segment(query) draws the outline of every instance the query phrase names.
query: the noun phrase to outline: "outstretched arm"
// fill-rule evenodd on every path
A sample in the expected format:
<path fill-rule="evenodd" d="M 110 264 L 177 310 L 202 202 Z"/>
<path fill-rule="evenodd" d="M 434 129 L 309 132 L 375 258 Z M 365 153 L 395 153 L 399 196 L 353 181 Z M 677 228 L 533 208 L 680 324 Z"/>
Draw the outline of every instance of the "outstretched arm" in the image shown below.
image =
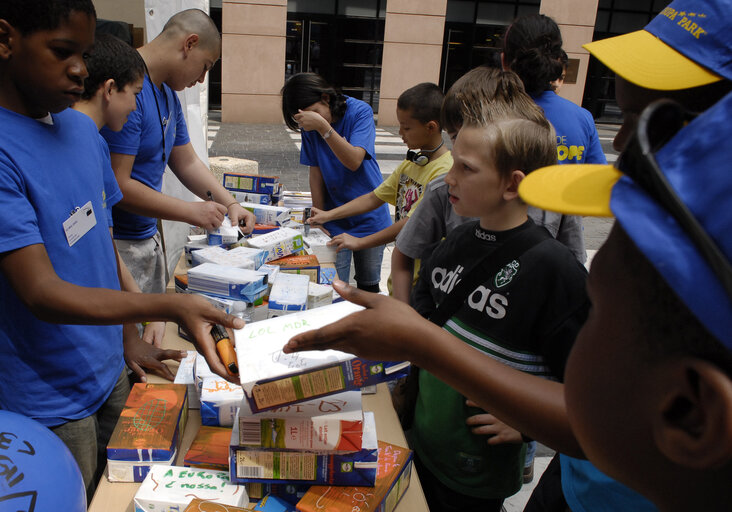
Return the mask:
<path fill-rule="evenodd" d="M 0 269 L 20 299 L 36 317 L 43 321 L 55 323 L 98 325 L 131 324 L 147 320 L 170 320 L 178 322 L 191 334 L 198 351 L 204 355 L 212 370 L 219 375 L 233 381 L 217 354 L 210 330 L 215 323 L 234 328 L 240 328 L 244 325 L 242 320 L 226 314 L 199 297 L 177 294 L 141 294 L 98 288 L 82 287 L 62 280 L 56 273 L 43 244 L 35 244 L 4 253 L 0 257 Z"/>
<path fill-rule="evenodd" d="M 545 380 L 511 368 L 482 354 L 436 325 L 422 318 L 408 305 L 390 298 L 357 290 L 338 280 L 333 286 L 344 298 L 368 308 L 320 329 L 307 332 L 292 338 L 283 349 L 286 353 L 305 350 L 337 349 L 374 360 L 408 360 L 433 374 L 518 431 L 563 453 L 581 457 L 582 452 L 570 428 L 567 418 L 562 384 Z"/>
<path fill-rule="evenodd" d="M 399 250 L 398 246 L 394 245 L 391 262 L 392 268 L 392 286 L 394 298 L 408 304 L 414 278 L 414 260 L 403 253 Z"/>
<path fill-rule="evenodd" d="M 359 238 L 346 233 L 338 234 L 327 244 L 330 246 L 336 246 L 338 251 L 344 249 L 349 249 L 353 251 L 358 251 L 386 244 L 394 241 L 405 223 L 407 219 L 405 218 L 375 233 Z"/>
<path fill-rule="evenodd" d="M 324 224 L 328 222 L 345 218 L 365 213 L 373 210 L 385 203 L 375 195 L 374 192 L 369 192 L 331 210 L 323 210 L 318 208 L 314 208 L 311 216 L 308 221 L 311 224 Z"/>

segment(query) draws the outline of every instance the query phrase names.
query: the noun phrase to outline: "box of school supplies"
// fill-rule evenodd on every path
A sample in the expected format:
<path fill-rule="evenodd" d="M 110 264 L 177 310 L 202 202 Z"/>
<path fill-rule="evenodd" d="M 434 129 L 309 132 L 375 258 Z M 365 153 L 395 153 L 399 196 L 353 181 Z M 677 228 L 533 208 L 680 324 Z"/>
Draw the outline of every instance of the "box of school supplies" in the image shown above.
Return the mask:
<path fill-rule="evenodd" d="M 287 483 L 306 483 L 328 485 L 346 485 L 373 486 L 375 482 L 378 456 L 378 444 L 374 417 L 372 412 L 364 412 L 364 426 L 361 450 L 354 452 L 342 452 L 327 454 L 302 451 L 260 451 L 244 449 L 238 446 L 239 435 L 237 425 L 232 432 L 232 442 L 230 454 L 230 473 L 231 481 L 238 484 L 250 482 Z"/>
<path fill-rule="evenodd" d="M 318 283 L 320 275 L 320 264 L 316 255 L 293 255 L 271 261 L 270 264 L 278 266 L 281 272 L 293 274 L 309 275 L 311 282 Z"/>
<path fill-rule="evenodd" d="M 337 271 L 334 263 L 321 263 L 320 275 L 319 284 L 323 284 L 332 285 L 334 280 L 337 278 Z"/>
<path fill-rule="evenodd" d="M 333 290 L 332 286 L 318 284 L 310 282 L 308 286 L 308 290 L 307 309 L 312 309 L 329 305 L 333 302 Z"/>
<path fill-rule="evenodd" d="M 181 384 L 187 386 L 188 407 L 192 409 L 200 409 L 200 400 L 199 400 L 194 378 L 194 364 L 198 353 L 194 350 L 188 350 L 186 356 L 180 363 L 175 376 L 174 384 Z"/>
<path fill-rule="evenodd" d="M 215 296 L 197 292 L 192 293 L 201 297 L 202 297 L 214 306 L 214 307 L 234 316 L 244 319 L 245 321 L 249 321 L 254 308 L 255 307 L 253 303 Z"/>
<path fill-rule="evenodd" d="M 211 263 L 205 263 L 188 270 L 188 290 L 199 292 L 255 303 L 264 296 L 267 289 L 267 274 L 261 272 L 219 265 Z"/>
<path fill-rule="evenodd" d="M 194 498 L 214 501 L 218 504 L 242 507 L 248 506 L 248 498 L 245 487 L 231 483 L 227 472 L 174 466 L 154 466 L 136 492 L 133 502 L 136 512 L 179 512 L 189 505 Z"/>
<path fill-rule="evenodd" d="M 228 461 L 229 445 L 231 437 L 231 428 L 208 426 L 203 425 L 199 430 L 184 459 L 184 466 L 215 470 L 228 471 Z"/>
<path fill-rule="evenodd" d="M 219 246 L 207 246 L 209 247 L 194 250 L 191 254 L 192 264 L 195 266 L 204 263 L 213 263 L 226 266 L 256 270 L 264 263 L 265 253 L 260 250 L 240 246 L 227 250 Z"/>
<path fill-rule="evenodd" d="M 187 418 L 187 386 L 175 384 L 146 384 L 138 383 L 133 386 L 107 446 L 108 470 L 108 479 L 113 482 L 141 482 L 153 466 L 172 464 L 176 457 Z"/>
<path fill-rule="evenodd" d="M 271 318 L 305 310 L 307 305 L 308 293 L 309 276 L 285 273 L 281 270 L 272 286 L 269 296 L 268 309 L 269 307 L 268 317 Z"/>
<path fill-rule="evenodd" d="M 233 425 L 236 413 L 242 401 L 244 395 L 241 387 L 235 384 L 233 384 L 218 376 L 204 378 L 201 391 L 201 421 L 203 425 L 213 426 L 230 427 Z"/>
<path fill-rule="evenodd" d="M 221 504 L 214 500 L 203 500 L 196 498 L 190 502 L 183 512 L 254 512 L 254 509 L 225 505 Z"/>
<path fill-rule="evenodd" d="M 226 245 L 236 243 L 240 237 L 241 233 L 238 227 L 233 225 L 228 217 L 225 217 L 221 225 L 216 229 L 208 231 L 208 245 L 214 246 L 215 245 Z"/>
<path fill-rule="evenodd" d="M 250 503 L 261 499 L 268 495 L 276 496 L 294 506 L 298 503 L 305 493 L 311 486 L 308 484 L 284 484 L 253 482 L 249 482 L 245 484 L 250 501 Z"/>
<path fill-rule="evenodd" d="M 250 324 L 234 332 L 242 386 L 253 412 L 258 412 L 354 389 L 384 381 L 405 376 L 408 363 L 369 361 L 337 350 L 308 351 L 284 355 L 282 348 L 289 339 L 298 334 L 327 325 L 364 308 L 346 301 L 340 303 Z"/>
<path fill-rule="evenodd" d="M 293 254 L 297 253 L 303 249 L 303 244 L 302 235 L 296 230 L 289 228 L 282 228 L 275 231 L 248 239 L 247 243 L 250 247 L 266 251 L 265 263 Z"/>
<path fill-rule="evenodd" d="M 335 263 L 336 259 L 336 247 L 326 245 L 331 241 L 331 237 L 327 235 L 321 230 L 317 228 L 311 228 L 308 234 L 303 236 L 303 241 L 308 252 L 316 256 L 321 264 L 326 263 Z"/>
<path fill-rule="evenodd" d="M 251 212 L 255 215 L 257 224 L 276 226 L 281 226 L 287 223 L 290 219 L 290 209 L 285 207 L 268 205 L 246 202 L 241 202 L 240 205 Z"/>
<path fill-rule="evenodd" d="M 275 176 L 268 176 L 252 175 L 236 173 L 223 173 L 223 184 L 226 189 L 233 192 L 247 192 L 259 194 L 274 194 L 279 192 L 279 177 Z"/>
<path fill-rule="evenodd" d="M 239 438 L 239 447 L 256 450 L 270 449 L 277 450 L 299 450 L 331 452 L 357 451 L 361 449 L 363 430 L 363 415 L 360 391 L 349 391 L 256 414 L 252 413 L 247 401 L 242 401 L 238 418 Z"/>
<path fill-rule="evenodd" d="M 261 194 L 248 192 L 244 192 L 230 191 L 235 200 L 240 203 L 244 202 L 247 203 L 251 203 L 259 205 L 272 205 L 272 194 Z"/>
<path fill-rule="evenodd" d="M 318 512 L 326 510 L 330 512 L 352 512 L 356 510 L 374 512 L 392 512 L 408 488 L 411 476 L 413 452 L 406 448 L 379 441 L 378 467 L 375 487 L 340 487 L 312 486 L 305 494 L 297 505 L 297 510 L 301 512 Z"/>

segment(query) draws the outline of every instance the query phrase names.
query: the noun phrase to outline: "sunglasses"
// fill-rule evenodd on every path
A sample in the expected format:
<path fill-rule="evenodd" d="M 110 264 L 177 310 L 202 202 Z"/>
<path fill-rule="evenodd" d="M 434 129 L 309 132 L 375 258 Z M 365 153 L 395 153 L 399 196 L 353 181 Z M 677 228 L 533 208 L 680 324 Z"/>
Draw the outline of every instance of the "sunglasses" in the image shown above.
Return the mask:
<path fill-rule="evenodd" d="M 648 106 L 642 113 L 639 119 L 636 131 L 618 161 L 617 167 L 622 173 L 630 178 L 663 207 L 667 212 L 671 214 L 695 245 L 719 279 L 729 296 L 732 297 L 732 267 L 725 255 L 677 194 L 660 168 L 655 158 L 655 153 L 668 142 L 697 115 L 687 111 L 679 104 L 670 100 L 660 100 Z"/>

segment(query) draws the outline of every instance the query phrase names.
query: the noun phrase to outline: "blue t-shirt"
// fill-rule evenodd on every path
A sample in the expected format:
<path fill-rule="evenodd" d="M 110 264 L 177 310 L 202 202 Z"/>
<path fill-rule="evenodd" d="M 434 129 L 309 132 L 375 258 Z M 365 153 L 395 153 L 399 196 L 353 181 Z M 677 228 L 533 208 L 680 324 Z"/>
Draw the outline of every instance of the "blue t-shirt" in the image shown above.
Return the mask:
<path fill-rule="evenodd" d="M 567 503 L 572 512 L 614 512 L 621 511 L 644 512 L 653 512 L 658 509 L 643 496 L 604 474 L 588 461 L 560 455 L 562 489 Z"/>
<path fill-rule="evenodd" d="M 103 127 L 101 133 L 108 143 L 110 152 L 135 156 L 131 177 L 157 191 L 161 191 L 164 172 L 173 147 L 187 144 L 190 141 L 180 102 L 174 91 L 163 83 L 161 90 L 155 86 L 146 75 L 141 93 L 136 98 L 136 110 L 131 113 L 121 131 L 115 132 Z M 113 210 L 114 222 L 114 237 L 118 239 L 146 239 L 152 237 L 157 231 L 157 219 L 128 212 L 116 206 Z M 163 154 L 163 142 L 166 148 Z M 163 129 L 166 133 L 163 139 Z"/>
<path fill-rule="evenodd" d="M 105 191 L 111 170 L 95 125 L 87 115 L 68 109 L 52 116 L 52 125 L 0 108 L 0 125 L 5 129 L 0 141 L 0 211 L 5 212 L 0 218 L 0 254 L 36 244 L 43 244 L 56 273 L 61 279 L 80 286 L 119 289 L 116 260 L 104 206 L 104 197 L 114 197 L 114 191 Z M 15 411 L 49 426 L 88 416 L 97 410 L 110 394 L 123 367 L 122 326 L 96 326 L 52 324 L 37 319 L 20 300 L 4 275 L 0 273 L 0 355 L 5 371 L 0 372 L 0 409 Z M 97 223 L 71 247 L 67 241 L 63 224 L 77 207 L 82 207 L 90 200 Z"/>
<path fill-rule="evenodd" d="M 107 221 L 110 228 L 113 228 L 113 216 L 112 212 L 113 206 L 117 204 L 122 198 L 122 194 L 111 166 L 111 159 L 109 149 L 105 139 L 99 134 L 100 145 L 104 154 L 107 163 L 104 170 L 104 178 L 105 188 L 103 198 L 103 205 L 106 210 Z"/>
<path fill-rule="evenodd" d="M 333 125 L 334 130 L 355 147 L 362 147 L 366 152 L 365 158 L 357 171 L 351 171 L 343 165 L 317 131 L 302 132 L 302 144 L 300 163 L 304 165 L 319 167 L 325 184 L 326 192 L 324 208 L 329 210 L 346 203 L 360 196 L 374 191 L 382 182 L 380 170 L 375 158 L 375 128 L 372 109 L 366 102 L 346 96 L 346 111 L 342 119 Z M 324 224 L 333 236 L 345 232 L 357 237 L 362 237 L 378 232 L 392 224 L 387 204 L 383 204 L 376 209 L 366 213 Z"/>
<path fill-rule="evenodd" d="M 580 107 L 552 91 L 545 91 L 536 96 L 531 96 L 534 100 L 544 111 L 546 117 L 551 123 L 555 129 L 557 138 L 557 155 L 559 164 L 607 164 L 606 160 L 592 116 L 587 110 Z"/>

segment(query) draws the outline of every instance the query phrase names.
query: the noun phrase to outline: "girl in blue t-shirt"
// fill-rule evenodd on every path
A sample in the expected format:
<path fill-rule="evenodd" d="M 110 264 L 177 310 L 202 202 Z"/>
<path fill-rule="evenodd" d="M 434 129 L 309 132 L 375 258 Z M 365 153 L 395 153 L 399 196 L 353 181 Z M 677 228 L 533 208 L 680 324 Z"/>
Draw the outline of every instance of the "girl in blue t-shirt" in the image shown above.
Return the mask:
<path fill-rule="evenodd" d="M 313 73 L 300 73 L 289 79 L 281 90 L 283 116 L 287 127 L 302 134 L 301 164 L 309 166 L 309 180 L 314 208 L 329 210 L 346 203 L 377 188 L 382 181 L 381 173 L 375 158 L 375 128 L 372 108 L 364 102 L 341 94 L 321 77 Z M 355 279 L 359 288 L 374 292 L 379 292 L 380 274 L 384 245 L 354 252 L 347 249 L 339 250 L 336 260 L 336 269 L 340 279 L 349 281 L 351 254 L 355 264 Z M 324 227 L 333 236 L 344 232 L 357 237 L 363 237 L 384 229 L 392 223 L 388 208 L 385 204 L 375 210 L 348 218 L 326 223 Z"/>

